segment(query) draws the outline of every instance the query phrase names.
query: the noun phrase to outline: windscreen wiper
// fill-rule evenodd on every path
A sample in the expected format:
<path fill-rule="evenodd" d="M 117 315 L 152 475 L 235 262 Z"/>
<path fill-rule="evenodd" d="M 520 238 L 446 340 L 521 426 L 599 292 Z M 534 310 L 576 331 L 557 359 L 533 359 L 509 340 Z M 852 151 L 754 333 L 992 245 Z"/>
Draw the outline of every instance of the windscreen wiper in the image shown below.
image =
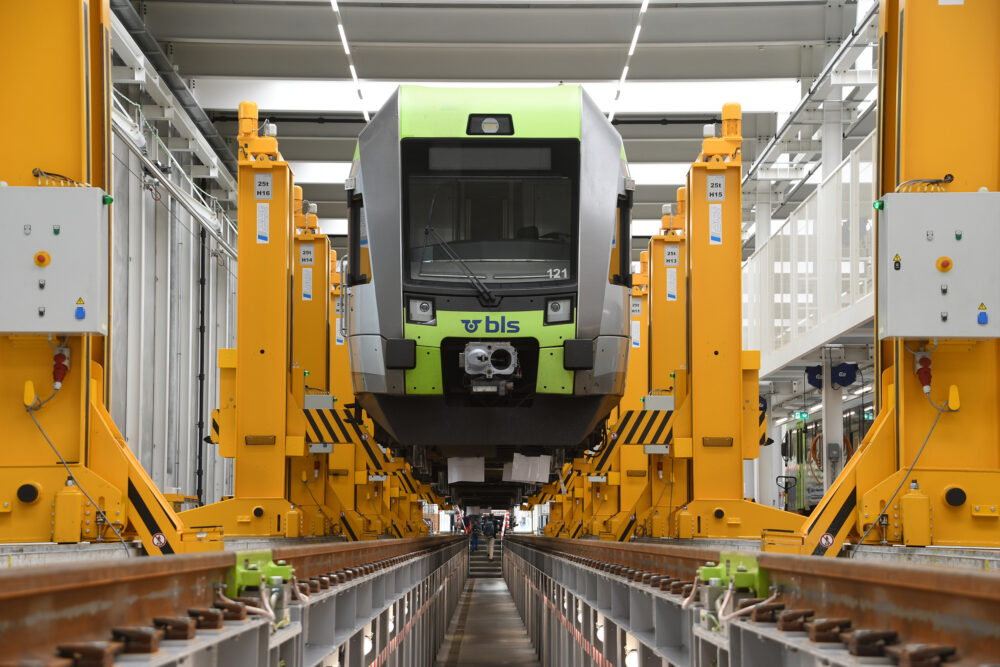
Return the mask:
<path fill-rule="evenodd" d="M 457 262 L 465 271 L 469 280 L 478 292 L 481 304 L 490 307 L 499 305 L 499 300 L 495 294 L 481 281 L 475 273 L 440 234 L 435 228 L 428 226 L 424 228 L 425 242 L 426 246 L 426 240 L 429 235 L 435 236 L 438 242 L 437 244 L 442 248 L 452 261 Z"/>

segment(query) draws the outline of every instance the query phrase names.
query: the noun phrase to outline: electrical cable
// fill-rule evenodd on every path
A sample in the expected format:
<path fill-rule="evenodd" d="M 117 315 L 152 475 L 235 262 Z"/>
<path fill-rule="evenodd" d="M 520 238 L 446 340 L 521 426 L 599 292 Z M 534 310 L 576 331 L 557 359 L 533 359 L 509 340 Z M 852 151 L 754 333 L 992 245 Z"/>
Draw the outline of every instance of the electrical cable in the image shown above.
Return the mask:
<path fill-rule="evenodd" d="M 693 581 L 692 589 L 687 597 L 683 600 L 682 607 L 683 610 L 687 610 L 691 606 L 694 601 L 700 580 L 700 574 L 696 574 Z"/>
<path fill-rule="evenodd" d="M 292 574 L 290 582 L 294 594 L 299 603 L 306 607 L 310 598 L 309 596 L 301 591 L 299 587 L 299 583 L 295 574 Z"/>
<path fill-rule="evenodd" d="M 725 616 L 724 611 L 727 607 L 732 599 L 734 592 L 734 583 L 731 579 L 730 581 L 725 594 L 722 598 L 716 601 L 716 611 L 718 615 L 717 623 Z"/>
<path fill-rule="evenodd" d="M 308 484 L 308 481 L 302 480 L 304 486 L 317 507 L 318 512 L 329 522 L 331 526 L 334 525 L 334 521 L 324 512 L 322 506 L 316 498 Z"/>
<path fill-rule="evenodd" d="M 667 519 L 667 537 L 669 537 L 670 529 L 670 517 L 672 510 L 672 502 L 673 488 L 675 484 L 673 480 L 673 461 L 671 458 L 670 473 L 671 481 L 665 482 L 664 486 L 652 507 L 657 507 L 663 495 L 667 490 L 668 485 L 670 489 L 670 495 L 668 500 Z"/>
<path fill-rule="evenodd" d="M 25 406 L 25 410 L 34 423 L 41 434 L 66 470 L 71 480 L 90 502 L 95 508 L 97 513 L 104 518 L 105 524 L 111 527 L 125 550 L 127 558 L 131 557 L 127 544 L 122 534 L 114 524 L 109 519 L 104 511 L 93 499 L 82 486 L 59 451 L 50 439 L 33 413 L 39 407 Z"/>
<path fill-rule="evenodd" d="M 907 180 L 900 184 L 895 188 L 895 192 L 904 192 L 909 191 L 909 187 L 916 184 L 922 184 L 925 188 L 922 190 L 926 192 L 926 185 L 933 187 L 935 191 L 942 192 L 941 184 L 947 184 L 953 182 L 954 178 L 952 174 L 948 173 L 944 177 L 937 179 L 918 178 Z"/>
<path fill-rule="evenodd" d="M 931 404 L 937 409 L 937 413 L 933 422 L 921 446 L 906 472 L 900 483 L 892 494 L 884 507 L 875 518 L 868 528 L 861 537 L 854 549 L 851 550 L 849 557 L 851 559 L 876 525 L 879 525 L 879 520 L 886 512 L 891 505 L 896 496 L 903 487 L 908 479 L 928 442 L 942 414 L 946 412 L 953 412 L 957 411 L 947 407 L 947 403 L 943 406 L 939 408 L 934 404 L 929 395 L 925 394 Z"/>
<path fill-rule="evenodd" d="M 81 182 L 66 176 L 53 172 L 47 172 L 39 168 L 32 169 L 32 175 L 38 179 L 38 184 L 42 186 L 43 178 L 46 185 L 56 185 L 64 187 L 89 187 L 88 183 Z"/>
<path fill-rule="evenodd" d="M 858 368 L 858 373 L 861 379 L 861 383 L 862 385 L 860 399 L 859 420 L 858 439 L 860 443 L 864 440 L 865 432 L 864 426 L 865 422 L 864 416 L 865 414 L 865 390 L 866 384 L 863 371 L 859 363 Z"/>
<path fill-rule="evenodd" d="M 737 617 L 750 613 L 757 608 L 775 602 L 780 595 L 780 591 L 775 588 L 775 592 L 768 598 L 762 601 L 735 611 L 731 613 L 720 613 L 719 620 L 727 622 Z"/>

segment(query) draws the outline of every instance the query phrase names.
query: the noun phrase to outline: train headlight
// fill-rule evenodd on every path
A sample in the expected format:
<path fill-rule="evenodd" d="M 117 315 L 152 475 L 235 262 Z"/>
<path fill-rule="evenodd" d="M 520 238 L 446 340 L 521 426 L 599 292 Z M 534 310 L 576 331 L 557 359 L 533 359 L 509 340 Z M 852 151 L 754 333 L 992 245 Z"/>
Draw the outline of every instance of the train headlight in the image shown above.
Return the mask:
<path fill-rule="evenodd" d="M 570 322 L 573 316 L 572 307 L 572 299 L 568 298 L 562 298 L 560 299 L 551 299 L 546 301 L 545 314 L 545 324 L 552 324 Z"/>
<path fill-rule="evenodd" d="M 434 302 L 429 299 L 412 298 L 408 300 L 407 317 L 409 322 L 421 324 L 436 324 Z"/>

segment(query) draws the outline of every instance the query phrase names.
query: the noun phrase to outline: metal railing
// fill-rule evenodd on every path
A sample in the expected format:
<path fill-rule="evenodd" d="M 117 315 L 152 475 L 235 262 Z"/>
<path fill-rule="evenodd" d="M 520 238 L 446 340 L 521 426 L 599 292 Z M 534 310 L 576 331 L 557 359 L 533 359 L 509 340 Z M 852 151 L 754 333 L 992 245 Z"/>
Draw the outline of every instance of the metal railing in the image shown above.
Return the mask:
<path fill-rule="evenodd" d="M 761 350 L 761 378 L 813 347 L 853 328 L 874 315 L 874 185 L 875 133 L 867 137 L 749 258 L 743 268 L 743 348 Z"/>

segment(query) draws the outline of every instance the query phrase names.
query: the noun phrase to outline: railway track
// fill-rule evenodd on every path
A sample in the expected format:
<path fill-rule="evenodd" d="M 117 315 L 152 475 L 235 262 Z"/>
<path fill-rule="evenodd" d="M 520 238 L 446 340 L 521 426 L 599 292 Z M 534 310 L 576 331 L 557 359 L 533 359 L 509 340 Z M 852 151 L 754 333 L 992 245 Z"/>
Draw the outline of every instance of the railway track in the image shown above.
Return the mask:
<path fill-rule="evenodd" d="M 870 649 L 882 655 L 882 664 L 937 665 L 941 656 L 968 665 L 1000 665 L 1000 576 L 982 572 L 879 562 L 756 553 L 757 562 L 780 593 L 770 618 L 760 614 L 760 622 L 738 621 L 808 643 L 811 629 L 835 622 L 826 637 L 849 644 L 853 638 L 875 637 Z M 112 564 L 85 563 L 24 568 L 0 572 L 0 665 L 108 665 L 130 640 L 135 648 L 158 629 L 169 630 L 166 620 L 191 623 L 194 634 L 210 633 L 212 617 L 224 614 L 216 593 L 241 559 L 235 551 L 119 561 Z M 662 543 L 616 543 L 531 537 L 507 537 L 513 545 L 559 560 L 570 570 L 655 597 L 686 595 L 699 566 L 720 561 L 725 549 Z M 313 595 L 372 578 L 416 559 L 436 563 L 453 556 L 464 540 L 459 536 L 366 542 L 282 546 L 271 549 L 273 561 L 293 567 L 300 590 Z M 80 650 L 89 646 L 95 662 L 84 662 Z M 59 647 L 77 646 L 77 652 L 61 651 L 68 657 L 57 658 Z M 265 623 L 252 617 L 245 623 Z"/>
<path fill-rule="evenodd" d="M 902 665 L 937 665 L 942 657 L 972 665 L 1000 665 L 1000 575 L 975 571 L 846 559 L 825 559 L 758 552 L 752 554 L 780 593 L 777 601 L 781 606 L 770 617 L 778 631 L 805 633 L 824 620 L 845 631 L 833 634 L 832 641 L 848 643 L 867 636 L 882 645 L 870 650 Z M 617 543 L 518 536 L 513 541 L 531 549 L 563 558 L 614 579 L 623 579 L 648 590 L 687 594 L 698 567 L 719 562 L 724 549 L 645 543 Z M 782 622 L 782 616 L 799 622 Z M 863 633 L 863 629 L 885 634 Z"/>
<path fill-rule="evenodd" d="M 138 638 L 137 647 L 159 628 L 170 638 L 172 621 L 177 632 L 187 622 L 193 635 L 222 626 L 223 607 L 218 604 L 217 588 L 225 583 L 240 559 L 238 552 L 218 552 L 153 558 L 138 558 L 106 564 L 87 563 L 28 567 L 0 572 L 0 665 L 54 665 L 111 664 L 112 655 L 128 649 L 129 636 Z M 320 592 L 439 552 L 452 552 L 463 539 L 459 536 L 285 546 L 270 549 L 273 561 L 291 566 L 302 591 Z M 77 650 L 59 650 L 73 645 Z M 61 652 L 66 658 L 54 658 Z"/>

